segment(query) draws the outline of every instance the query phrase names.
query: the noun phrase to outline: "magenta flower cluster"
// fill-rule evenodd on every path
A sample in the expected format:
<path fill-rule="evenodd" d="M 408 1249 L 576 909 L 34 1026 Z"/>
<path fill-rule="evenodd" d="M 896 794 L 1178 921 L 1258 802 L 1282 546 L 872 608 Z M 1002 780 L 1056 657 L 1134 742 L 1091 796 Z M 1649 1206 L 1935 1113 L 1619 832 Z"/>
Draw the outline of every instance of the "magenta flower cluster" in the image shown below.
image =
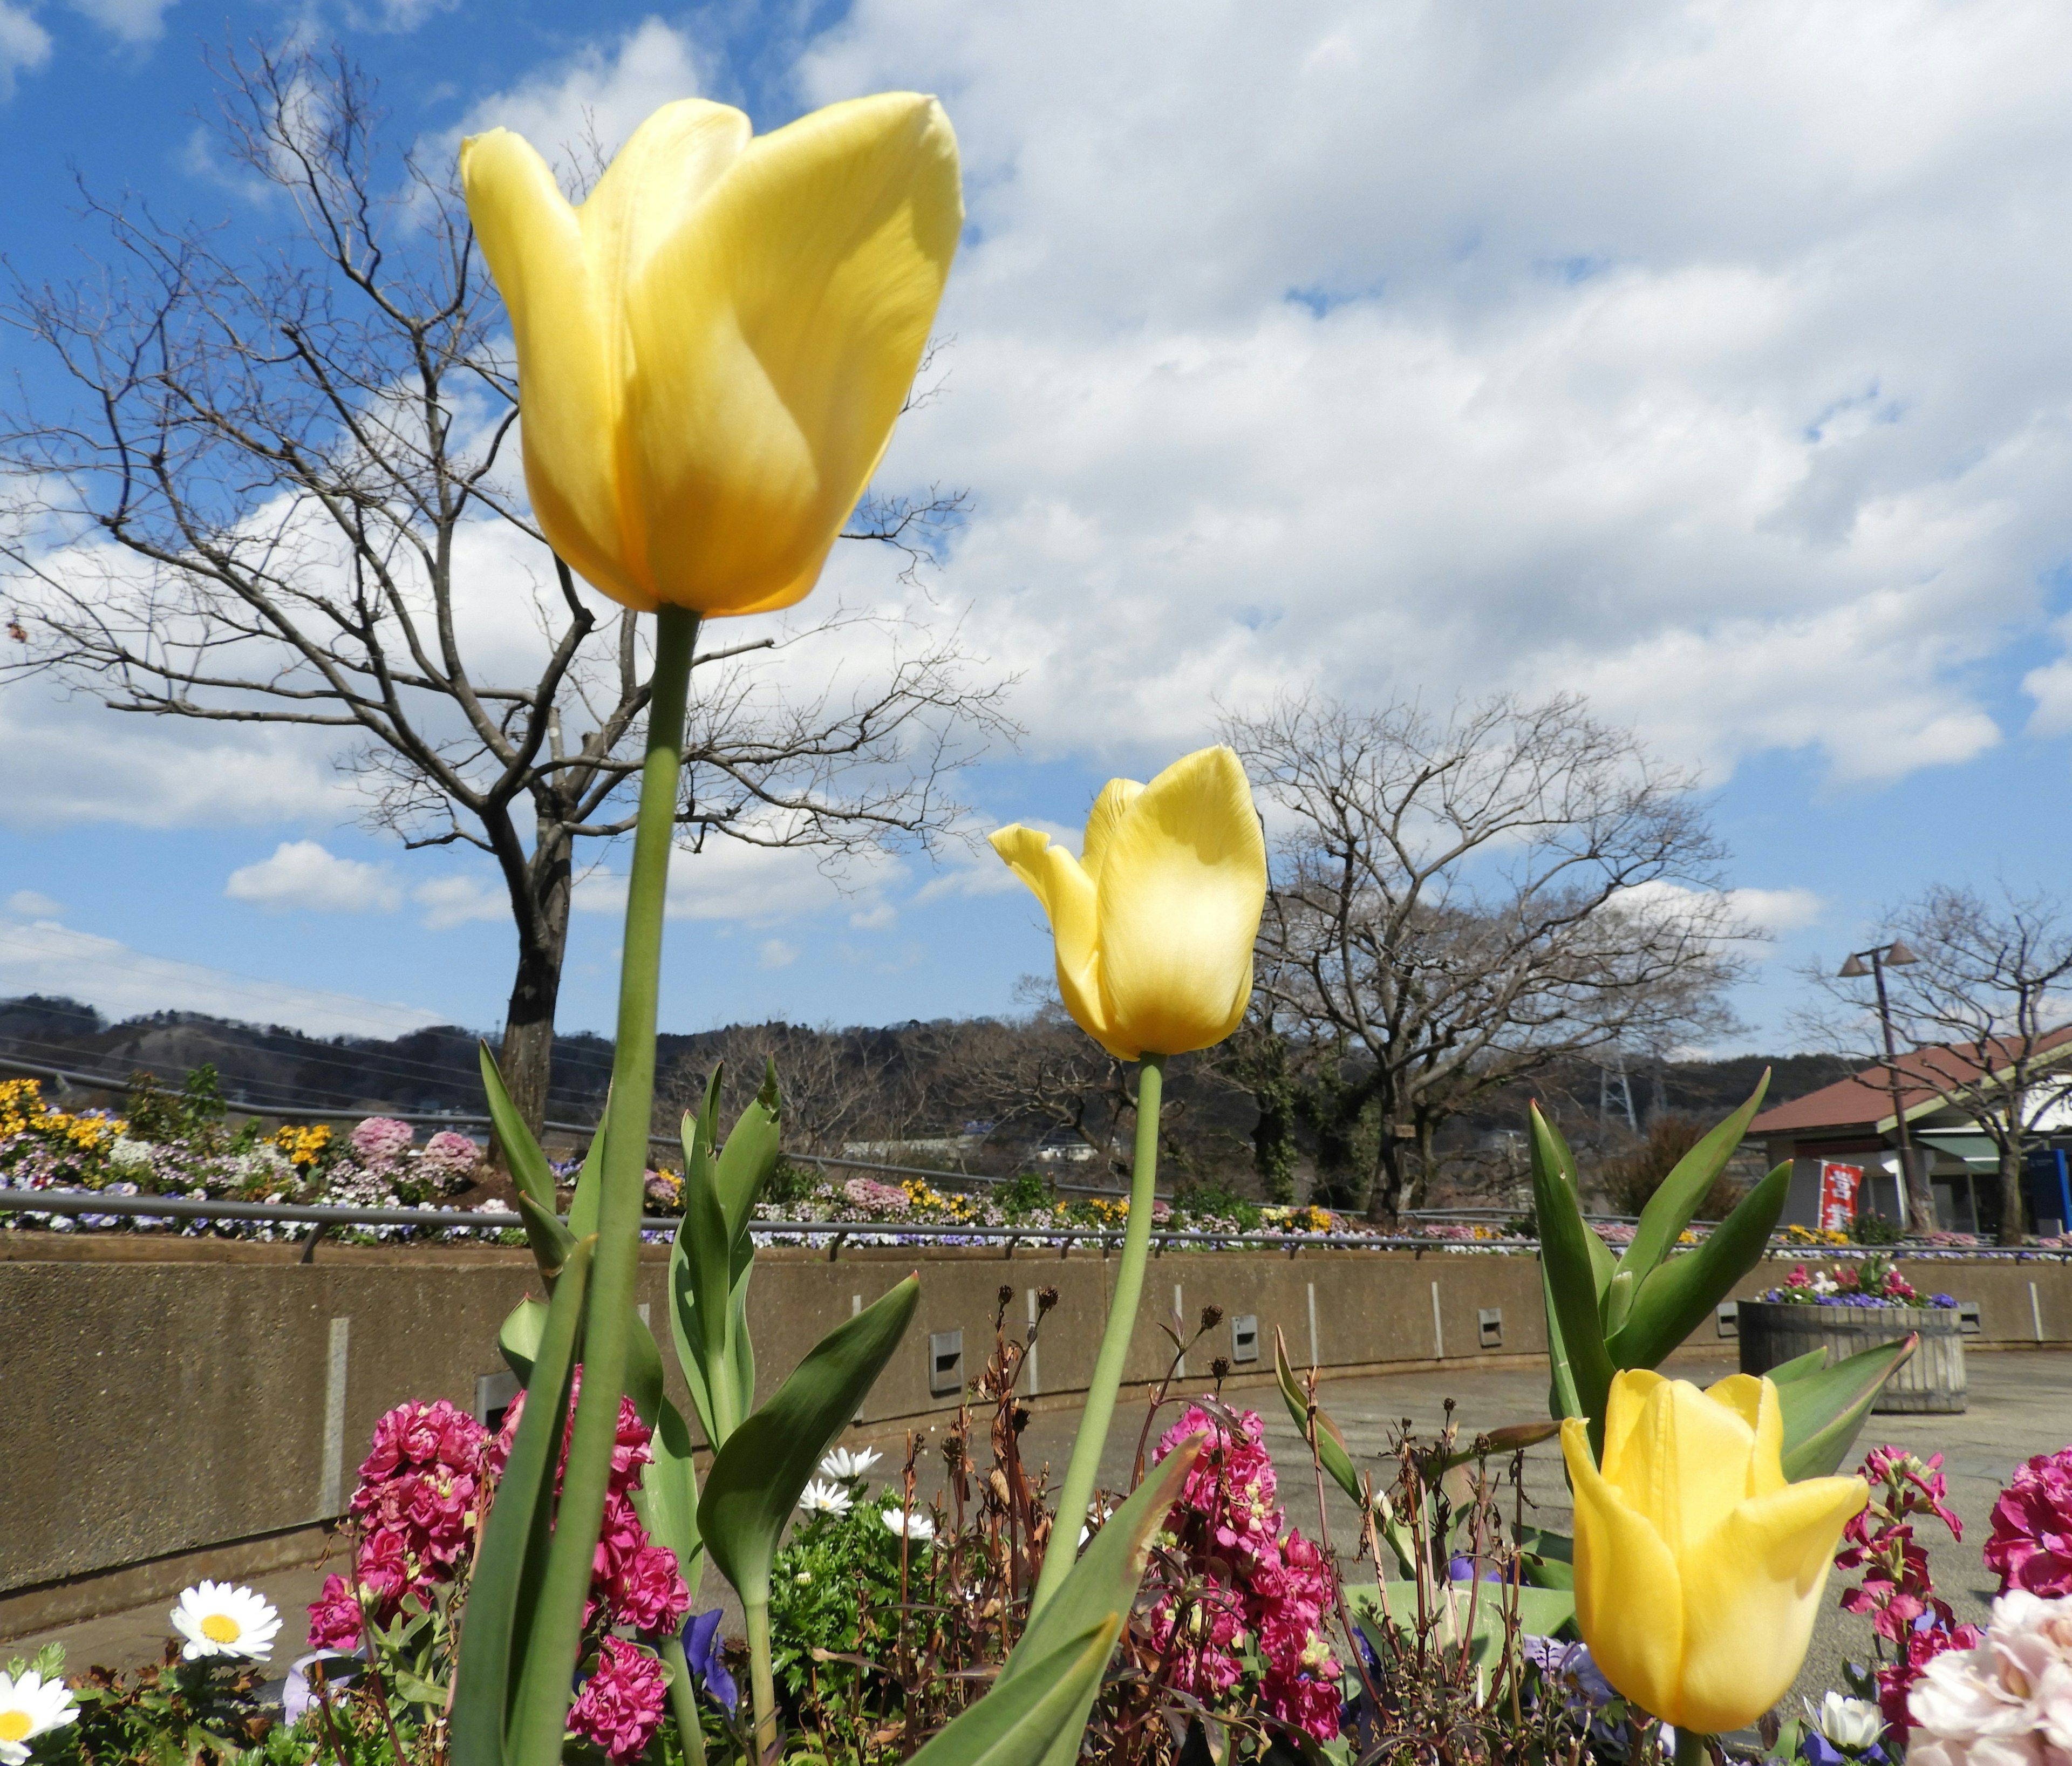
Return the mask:
<path fill-rule="evenodd" d="M 1992 1510 L 1992 1532 L 1984 1553 L 1985 1565 L 2000 1577 L 2000 1593 L 2019 1588 L 2045 1598 L 2072 1595 L 2072 1446 L 2054 1453 L 2037 1456 L 2018 1468 Z"/>
<path fill-rule="evenodd" d="M 1206 1432 L 1209 1437 L 1167 1522 L 1167 1529 L 1188 1570 L 1186 1586 L 1166 1590 L 1152 1610 L 1152 1636 L 1178 1687 L 1212 1705 L 1243 1677 L 1242 1652 L 1253 1642 L 1263 1665 L 1258 1696 L 1269 1715 L 1321 1741 L 1339 1735 L 1342 1669 L 1326 1641 L 1325 1613 L 1337 1604 L 1334 1569 L 1316 1544 L 1284 1526 L 1273 1467 L 1263 1444 L 1263 1424 L 1256 1412 L 1235 1412 L 1236 1428 L 1201 1406 L 1192 1406 L 1158 1444 L 1160 1460 L 1189 1436 Z"/>
<path fill-rule="evenodd" d="M 441 1131 L 430 1136 L 419 1159 L 419 1169 L 450 1186 L 472 1177 L 481 1163 L 482 1150 L 471 1138 L 453 1131 Z"/>
<path fill-rule="evenodd" d="M 1869 1617 L 1875 1633 L 1891 1646 L 1892 1656 L 1876 1669 L 1880 1706 L 1888 1722 L 1903 1735 L 1909 1724 L 1908 1696 L 1930 1662 L 1945 1651 L 1975 1647 L 1981 1634 L 1975 1626 L 1957 1624 L 1951 1606 L 1934 1593 L 1925 1550 L 1915 1540 L 1912 1521 L 1916 1515 L 1933 1515 L 1962 1541 L 1962 1522 L 1946 1505 L 1947 1488 L 1939 1453 L 1924 1461 L 1895 1446 L 1873 1448 L 1858 1470 L 1871 1487 L 1870 1501 L 1847 1525 L 1835 1562 L 1839 1569 L 1864 1571 L 1862 1583 L 1843 1594 L 1843 1610 Z"/>
<path fill-rule="evenodd" d="M 458 1565 L 471 1554 L 483 1500 L 483 1460 L 489 1436 L 481 1424 L 443 1399 L 433 1403 L 406 1402 L 380 1418 L 349 1505 L 359 1535 L 352 1583 L 334 1573 L 310 1608 L 310 1646 L 319 1649 L 351 1649 L 360 1641 L 364 1606 L 377 1625 L 387 1623 L 411 1597 L 428 1610 L 435 1589 L 452 1580 Z"/>
<path fill-rule="evenodd" d="M 352 1131 L 350 1140 L 353 1150 L 368 1167 L 379 1170 L 388 1168 L 400 1161 L 414 1143 L 414 1131 L 411 1125 L 398 1119 L 376 1116 L 362 1119 Z"/>
<path fill-rule="evenodd" d="M 471 1561 L 487 1503 L 508 1462 L 526 1399 L 519 1395 L 495 1437 L 447 1402 L 404 1403 L 381 1418 L 350 1505 L 360 1531 L 352 1581 L 333 1574 L 310 1609 L 312 1649 L 348 1651 L 362 1641 L 364 1616 L 383 1626 L 412 1599 L 424 1611 Z M 586 1625 L 602 1624 L 596 1665 L 569 1715 L 570 1728 L 594 1741 L 615 1762 L 634 1759 L 646 1749 L 664 1711 L 667 1683 L 657 1658 L 610 1631 L 620 1625 L 652 1637 L 680 1630 L 692 1604 L 674 1552 L 651 1541 L 631 1501 L 643 1468 L 653 1460 L 650 1432 L 628 1398 L 622 1398 L 602 1526 L 596 1552 Z M 557 1493 L 565 1471 L 569 1431 L 565 1429 L 555 1479 Z"/>

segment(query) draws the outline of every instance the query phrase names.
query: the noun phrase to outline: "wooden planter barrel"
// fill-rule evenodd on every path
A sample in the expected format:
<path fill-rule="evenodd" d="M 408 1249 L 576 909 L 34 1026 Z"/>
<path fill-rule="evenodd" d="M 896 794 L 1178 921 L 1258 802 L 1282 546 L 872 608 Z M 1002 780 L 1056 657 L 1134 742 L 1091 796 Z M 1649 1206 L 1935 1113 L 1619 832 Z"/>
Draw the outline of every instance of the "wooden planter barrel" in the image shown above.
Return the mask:
<path fill-rule="evenodd" d="M 1966 1382 L 1959 1312 L 1954 1308 L 1845 1307 L 1743 1300 L 1737 1308 L 1741 1370 L 1759 1374 L 1822 1346 L 1828 1350 L 1829 1365 L 1866 1349 L 1919 1333 L 1920 1345 L 1887 1382 L 1871 1408 L 1882 1413 L 1962 1412 L 1967 1409 Z"/>

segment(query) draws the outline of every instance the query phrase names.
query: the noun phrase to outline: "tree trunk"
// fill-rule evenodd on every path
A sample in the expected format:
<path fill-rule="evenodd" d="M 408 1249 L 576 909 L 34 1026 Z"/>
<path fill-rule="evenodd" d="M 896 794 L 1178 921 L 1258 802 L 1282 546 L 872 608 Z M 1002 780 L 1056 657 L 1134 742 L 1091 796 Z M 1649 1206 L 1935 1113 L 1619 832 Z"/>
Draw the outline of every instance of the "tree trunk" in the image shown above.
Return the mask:
<path fill-rule="evenodd" d="M 1937 1230 L 1940 1224 L 1937 1216 L 1930 1169 L 1932 1155 L 1925 1149 L 1913 1147 L 1901 1155 L 1901 1184 L 1910 1232 L 1923 1235 Z"/>
<path fill-rule="evenodd" d="M 1998 1173 L 2000 1204 L 2000 1219 L 1997 1238 L 2002 1246 L 2019 1246 L 2023 1242 L 2024 1200 L 2022 1194 L 2023 1158 L 2021 1148 L 2007 1145 L 2000 1150 Z"/>
<path fill-rule="evenodd" d="M 536 1138 L 541 1136 L 547 1114 L 559 987 L 565 953 L 572 885 L 571 841 L 565 832 L 543 838 L 525 866 L 522 889 L 512 889 L 519 935 L 519 962 L 508 1009 L 498 1066 L 515 1107 Z"/>
<path fill-rule="evenodd" d="M 1380 1136 L 1368 1206 L 1369 1223 L 1393 1229 L 1398 1223 L 1408 1191 L 1409 1175 L 1406 1168 L 1408 1156 L 1415 1143 L 1397 1137 L 1396 1122 L 1384 1118 L 1379 1125 Z"/>

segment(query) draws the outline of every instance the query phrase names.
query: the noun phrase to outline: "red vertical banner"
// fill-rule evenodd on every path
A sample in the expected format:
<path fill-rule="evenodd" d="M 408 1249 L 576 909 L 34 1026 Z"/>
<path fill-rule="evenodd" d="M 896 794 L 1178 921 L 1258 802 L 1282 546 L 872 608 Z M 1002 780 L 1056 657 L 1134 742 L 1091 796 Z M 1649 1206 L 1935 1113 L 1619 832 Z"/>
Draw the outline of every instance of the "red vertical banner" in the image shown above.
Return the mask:
<path fill-rule="evenodd" d="M 1857 1198 L 1864 1175 L 1863 1167 L 1825 1160 L 1821 1164 L 1818 1223 L 1822 1230 L 1848 1230 L 1857 1213 Z"/>

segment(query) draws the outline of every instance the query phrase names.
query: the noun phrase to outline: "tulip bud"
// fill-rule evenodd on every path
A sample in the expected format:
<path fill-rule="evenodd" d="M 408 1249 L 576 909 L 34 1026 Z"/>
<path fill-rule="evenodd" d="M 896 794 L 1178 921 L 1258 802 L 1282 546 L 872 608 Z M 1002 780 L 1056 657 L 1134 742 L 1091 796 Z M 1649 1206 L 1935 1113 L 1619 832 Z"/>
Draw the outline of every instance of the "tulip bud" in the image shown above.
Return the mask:
<path fill-rule="evenodd" d="M 1145 785 L 1117 778 L 1104 787 L 1087 821 L 1080 860 L 1033 828 L 1010 825 L 990 836 L 994 848 L 1043 904 L 1053 930 L 1060 996 L 1076 1023 L 1120 1059 L 1178 1054 L 1216 1044 L 1236 1029 L 1251 996 L 1253 949 L 1268 882 L 1263 834 L 1243 767 L 1231 749 L 1218 745 L 1184 757 Z"/>
<path fill-rule="evenodd" d="M 1613 1379 L 1606 1406 L 1602 1468 L 1592 1460 L 1585 1420 L 1571 1417 L 1562 1423 L 1562 1446 L 1576 1496 L 1575 1580 L 1578 1624 L 1596 1662 L 1613 1686 L 1634 1703 L 1676 1727 L 1713 1735 L 1751 1723 L 1788 1690 L 1803 1660 L 1831 1560 L 1845 1522 L 1865 1505 L 1868 1489 L 1860 1477 L 1826 1477 L 1788 1484 L 1782 1471 L 1782 1418 L 1775 1386 L 1767 1378 L 1735 1374 L 1705 1390 L 1646 1370 L 1628 1370 Z"/>

